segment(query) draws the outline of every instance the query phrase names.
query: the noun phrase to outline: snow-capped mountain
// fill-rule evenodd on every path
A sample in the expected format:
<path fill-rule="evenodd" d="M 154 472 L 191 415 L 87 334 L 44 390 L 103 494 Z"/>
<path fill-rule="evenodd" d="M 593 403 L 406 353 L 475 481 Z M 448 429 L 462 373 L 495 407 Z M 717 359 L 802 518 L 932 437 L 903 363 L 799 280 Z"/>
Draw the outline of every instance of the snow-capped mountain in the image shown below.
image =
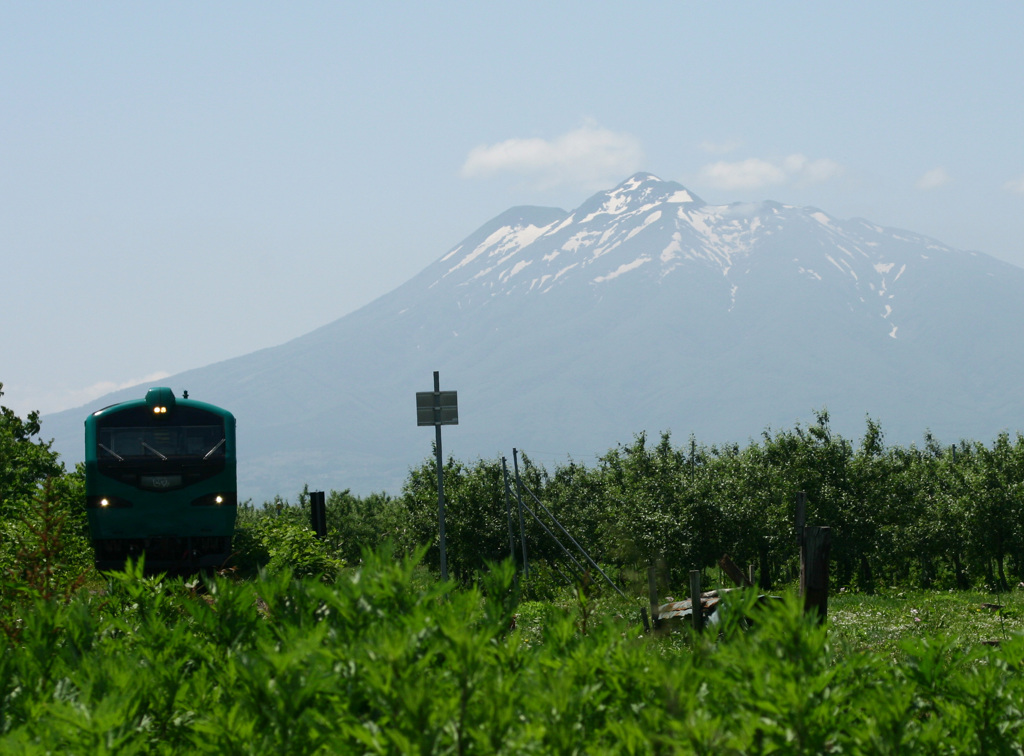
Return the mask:
<path fill-rule="evenodd" d="M 639 432 L 671 431 L 680 444 L 692 433 L 699 442 L 744 442 L 768 427 L 787 428 L 827 407 L 839 432 L 859 438 L 867 415 L 879 421 L 889 441 L 910 443 L 929 429 L 942 440 L 989 439 L 1002 430 L 1024 427 L 1024 403 L 1015 384 L 1024 367 L 1020 324 L 1024 318 L 1024 270 L 977 253 L 956 250 L 921 236 L 779 203 L 709 205 L 679 184 L 638 173 L 610 191 L 598 193 L 574 211 L 535 207 L 515 207 L 489 222 L 401 287 L 357 311 L 286 344 L 166 379 L 170 386 L 233 410 L 239 419 L 240 494 L 258 499 L 310 487 L 397 492 L 408 470 L 429 456 L 433 433 L 415 426 L 414 393 L 432 388 L 432 370 L 440 370 L 443 389 L 459 390 L 460 425 L 445 430 L 445 453 L 464 459 L 507 456 L 515 446 L 540 459 L 588 461 Z M 48 417 L 44 426 L 68 460 L 79 459 L 81 418 L 91 409 L 141 392 L 140 388 L 105 397 L 86 408 Z"/>
<path fill-rule="evenodd" d="M 570 287 L 586 287 L 598 298 L 617 281 L 631 280 L 631 285 L 669 285 L 668 277 L 718 277 L 711 292 L 727 312 L 733 310 L 748 286 L 764 286 L 759 278 L 769 267 L 778 275 L 789 275 L 844 288 L 849 308 L 879 317 L 878 330 L 898 338 L 898 283 L 908 266 L 934 255 L 955 256 L 962 253 L 919 235 L 884 229 L 860 219 L 843 223 L 818 210 L 770 203 L 710 206 L 676 183 L 662 181 L 649 174 L 638 174 L 611 191 L 597 195 L 571 214 L 546 208 L 515 208 L 497 218 L 444 256 L 429 272 L 437 278 L 431 287 L 449 287 L 464 306 L 482 302 L 488 296 L 527 294 L 556 296 Z"/>

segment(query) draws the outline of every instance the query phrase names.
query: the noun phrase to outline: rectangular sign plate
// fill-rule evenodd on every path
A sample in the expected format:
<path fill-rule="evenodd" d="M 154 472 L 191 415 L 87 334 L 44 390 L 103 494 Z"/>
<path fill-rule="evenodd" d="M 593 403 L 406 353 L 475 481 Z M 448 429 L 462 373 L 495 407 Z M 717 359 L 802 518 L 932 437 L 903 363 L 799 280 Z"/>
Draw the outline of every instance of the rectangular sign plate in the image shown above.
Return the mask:
<path fill-rule="evenodd" d="M 443 425 L 458 425 L 457 391 L 442 391 L 440 392 L 417 392 L 416 396 L 417 416 L 417 426 Z"/>

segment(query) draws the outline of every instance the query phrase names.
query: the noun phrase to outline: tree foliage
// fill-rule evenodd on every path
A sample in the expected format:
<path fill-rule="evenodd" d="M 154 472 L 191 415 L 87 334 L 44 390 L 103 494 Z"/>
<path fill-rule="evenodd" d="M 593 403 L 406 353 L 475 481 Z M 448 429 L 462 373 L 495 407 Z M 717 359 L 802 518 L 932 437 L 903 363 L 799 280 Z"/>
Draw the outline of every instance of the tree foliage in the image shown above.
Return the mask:
<path fill-rule="evenodd" d="M 0 407 L 0 624 L 9 634 L 15 630 L 10 618 L 16 606 L 35 597 L 50 598 L 69 595 L 80 585 L 92 565 L 92 551 L 88 538 L 84 499 L 84 469 L 80 466 L 70 474 L 66 472 L 51 444 L 38 438 L 40 431 L 39 412 L 31 412 L 24 420 L 8 407 Z"/>
<path fill-rule="evenodd" d="M 61 475 L 64 471 L 57 454 L 51 448 L 53 442 L 45 442 L 38 438 L 40 431 L 39 413 L 35 411 L 29 413 L 25 419 L 21 419 L 14 411 L 5 406 L 0 406 L 0 516 L 9 516 L 28 503 L 37 492 L 40 485 L 48 478 Z M 3 396 L 3 384 L 0 382 L 0 397 Z"/>
<path fill-rule="evenodd" d="M 820 410 L 809 424 L 781 430 L 768 429 L 746 444 L 705 445 L 692 437 L 679 446 L 666 431 L 655 439 L 642 432 L 588 464 L 570 459 L 549 471 L 522 454 L 513 461 L 490 459 L 468 463 L 449 457 L 444 466 L 447 562 L 451 578 L 466 585 L 491 563 L 510 557 L 522 562 L 523 550 L 541 573 L 579 576 L 590 569 L 570 545 L 573 539 L 612 574 L 642 574 L 650 564 L 663 567 L 673 584 L 685 584 L 688 570 L 711 568 L 724 553 L 742 566 L 753 565 L 762 587 L 795 579 L 798 556 L 794 527 L 795 502 L 799 491 L 807 496 L 807 525 L 829 525 L 833 532 L 831 563 L 833 585 L 871 591 L 878 585 L 965 588 L 973 586 L 1004 588 L 1024 581 L 1024 436 L 1002 433 L 989 444 L 967 440 L 945 447 L 927 432 L 920 445 L 887 445 L 881 426 L 869 417 L 859 443 L 833 431 L 828 411 Z M 435 570 L 440 566 L 436 465 L 432 457 L 410 470 L 400 494 L 353 495 L 349 490 L 331 491 L 327 498 L 328 536 L 318 541 L 309 532 L 308 492 L 300 493 L 297 507 L 280 498 L 259 508 L 241 508 L 235 561 L 251 574 L 260 566 L 312 575 L 359 563 L 365 552 L 389 543 L 401 555 L 425 548 L 424 564 Z M 8 575 L 22 553 L 37 553 L 52 531 L 39 526 L 43 506 L 46 522 L 57 523 L 68 551 L 60 560 L 71 572 L 90 561 L 82 496 L 82 470 L 66 473 L 50 443 L 41 439 L 38 412 L 23 418 L 0 406 L 0 570 Z M 568 559 L 562 547 L 569 547 L 578 563 Z"/>
<path fill-rule="evenodd" d="M 511 465 L 499 460 L 479 460 L 471 464 L 448 458 L 444 470 L 448 570 L 455 580 L 465 583 L 492 561 L 511 556 L 522 561 L 517 496 L 523 498 L 526 550 L 530 561 L 572 567 L 551 535 L 567 542 L 545 513 L 545 509 L 601 564 L 612 569 L 642 571 L 650 564 L 662 565 L 674 583 L 684 584 L 688 570 L 711 568 L 724 553 L 741 565 L 753 564 L 762 586 L 796 579 L 798 559 L 794 517 L 797 493 L 806 493 L 808 525 L 829 525 L 832 531 L 832 584 L 871 592 L 879 583 L 960 588 L 985 585 L 1002 588 L 1024 580 L 1024 437 L 1002 434 L 989 445 L 967 440 L 946 448 L 927 433 L 921 445 L 888 446 L 879 423 L 869 418 L 859 444 L 833 431 L 828 411 L 821 410 L 807 426 L 765 431 L 747 444 L 703 445 L 693 438 L 679 446 L 664 432 L 654 443 L 644 432 L 606 452 L 592 466 L 569 460 L 550 471 L 521 456 L 521 486 L 515 483 Z M 339 549 L 351 563 L 361 550 L 390 540 L 404 554 L 426 544 L 426 565 L 439 567 L 438 513 L 435 462 L 430 458 L 411 471 L 399 497 L 380 494 L 366 499 L 332 491 L 327 510 Z"/>

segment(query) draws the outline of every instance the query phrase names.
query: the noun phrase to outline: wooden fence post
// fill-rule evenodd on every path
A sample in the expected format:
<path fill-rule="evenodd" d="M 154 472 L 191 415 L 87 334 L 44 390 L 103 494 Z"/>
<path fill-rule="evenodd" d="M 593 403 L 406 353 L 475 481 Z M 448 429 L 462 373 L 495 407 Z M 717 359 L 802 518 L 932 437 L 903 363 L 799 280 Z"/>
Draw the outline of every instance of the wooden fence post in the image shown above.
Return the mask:
<path fill-rule="evenodd" d="M 656 567 L 652 565 L 648 567 L 648 581 L 649 599 L 652 625 L 655 630 L 660 629 L 661 621 L 659 615 L 659 603 L 657 589 L 657 578 Z"/>
<path fill-rule="evenodd" d="M 817 612 L 819 624 L 823 624 L 827 617 L 829 582 L 829 555 L 831 543 L 831 528 L 826 526 L 806 526 L 803 530 L 803 537 L 801 547 L 800 590 L 804 600 L 804 613 Z"/>
<path fill-rule="evenodd" d="M 719 561 L 719 566 L 732 581 L 739 587 L 752 587 L 753 583 L 731 559 L 728 554 L 724 554 Z"/>
<path fill-rule="evenodd" d="M 796 497 L 795 530 L 797 543 L 802 547 L 803 541 L 803 537 L 806 519 L 806 493 L 802 491 L 798 491 Z"/>
<path fill-rule="evenodd" d="M 699 570 L 691 570 L 689 574 L 691 599 L 692 617 L 693 628 L 698 632 L 702 632 L 704 623 L 702 602 L 701 601 L 701 574 Z"/>

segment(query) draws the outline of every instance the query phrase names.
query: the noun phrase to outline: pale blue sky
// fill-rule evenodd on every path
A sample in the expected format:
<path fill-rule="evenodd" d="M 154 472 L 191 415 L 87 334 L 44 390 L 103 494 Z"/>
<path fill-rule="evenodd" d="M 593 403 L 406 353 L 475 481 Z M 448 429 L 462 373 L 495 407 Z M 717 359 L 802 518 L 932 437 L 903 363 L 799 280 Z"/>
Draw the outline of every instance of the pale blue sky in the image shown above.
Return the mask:
<path fill-rule="evenodd" d="M 711 203 L 772 199 L 907 229 L 1024 266 L 1024 2 L 696 3 L 647 3 L 114 3 L 0 3 L 0 374 L 5 404 L 21 412 L 71 408 L 119 385 L 185 370 L 283 342 L 342 316 L 401 284 L 485 222 L 514 204 L 577 206 L 596 190 L 610 188 L 639 169 L 682 183 Z"/>

